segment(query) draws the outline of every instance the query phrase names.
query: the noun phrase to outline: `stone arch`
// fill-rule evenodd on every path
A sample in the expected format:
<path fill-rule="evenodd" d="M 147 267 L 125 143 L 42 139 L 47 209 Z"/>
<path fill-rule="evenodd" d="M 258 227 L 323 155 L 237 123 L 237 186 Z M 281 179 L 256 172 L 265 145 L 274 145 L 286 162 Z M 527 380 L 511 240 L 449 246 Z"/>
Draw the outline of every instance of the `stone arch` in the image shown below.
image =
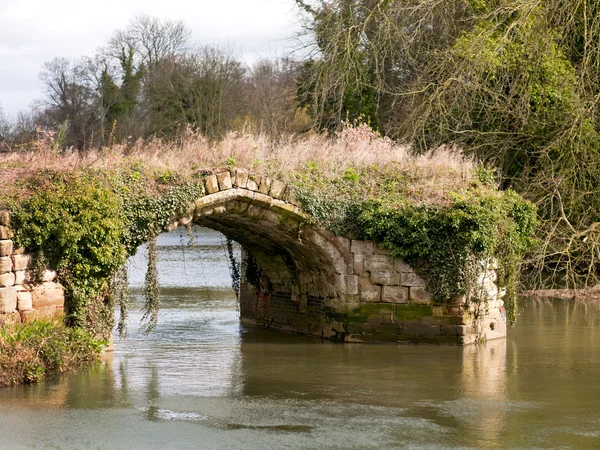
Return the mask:
<path fill-rule="evenodd" d="M 308 218 L 291 196 L 291 190 L 284 183 L 265 177 L 252 177 L 245 171 L 237 169 L 208 176 L 205 181 L 205 195 L 179 216 L 173 218 L 164 230 L 168 231 L 180 226 L 192 223 L 218 230 L 242 246 L 245 254 L 250 255 L 258 262 L 262 275 L 260 286 L 250 285 L 243 272 L 241 295 L 242 320 L 285 330 L 301 331 L 326 337 L 333 337 L 338 332 L 325 324 L 328 311 L 337 311 L 348 302 L 347 274 L 352 273 L 352 260 L 350 252 L 350 241 L 308 224 Z"/>

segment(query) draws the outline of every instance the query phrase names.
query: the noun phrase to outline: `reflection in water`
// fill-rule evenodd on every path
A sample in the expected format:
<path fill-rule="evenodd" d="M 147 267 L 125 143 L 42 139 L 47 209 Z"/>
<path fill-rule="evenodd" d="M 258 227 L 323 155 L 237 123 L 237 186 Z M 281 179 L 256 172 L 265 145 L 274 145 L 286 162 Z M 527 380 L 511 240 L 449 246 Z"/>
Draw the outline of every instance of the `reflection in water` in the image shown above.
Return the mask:
<path fill-rule="evenodd" d="M 239 326 L 237 303 L 229 285 L 225 252 L 216 233 L 200 236 L 201 252 L 186 250 L 184 270 L 175 264 L 182 259 L 177 235 L 161 236 L 159 270 L 165 277 L 159 325 L 149 337 L 138 332 L 140 313 L 132 314 L 129 340 L 115 342 L 115 353 L 92 369 L 46 381 L 39 385 L 0 390 L 0 448 L 169 448 L 251 449 L 274 448 L 346 449 L 357 448 L 600 448 L 600 394 L 597 379 L 600 368 L 600 303 L 522 301 L 518 326 L 506 340 L 493 341 L 484 346 L 452 347 L 363 345 L 343 345 L 301 336 Z M 134 291 L 139 306 L 139 280 L 143 279 L 143 254 L 132 262 Z"/>

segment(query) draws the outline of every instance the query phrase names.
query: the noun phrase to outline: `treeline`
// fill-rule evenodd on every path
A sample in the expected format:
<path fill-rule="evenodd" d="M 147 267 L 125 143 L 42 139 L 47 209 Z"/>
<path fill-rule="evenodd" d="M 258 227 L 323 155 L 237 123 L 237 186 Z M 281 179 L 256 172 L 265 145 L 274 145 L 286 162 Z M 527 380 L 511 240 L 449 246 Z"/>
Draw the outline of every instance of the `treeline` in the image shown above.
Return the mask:
<path fill-rule="evenodd" d="M 191 39 L 191 30 L 182 22 L 140 16 L 133 19 L 126 29 L 115 32 L 107 44 L 93 55 L 76 60 L 55 58 L 45 63 L 40 75 L 45 94 L 29 111 L 19 113 L 16 122 L 10 123 L 0 111 L 0 137 L 8 147 L 16 147 L 50 133 L 54 140 L 59 140 L 61 148 L 85 149 L 95 146 L 150 136 L 173 138 L 188 128 L 216 139 L 230 129 L 264 132 L 270 135 L 306 131 L 310 126 L 309 118 L 296 102 L 296 81 L 299 64 L 287 59 L 263 59 L 248 67 L 227 48 L 197 45 Z"/>

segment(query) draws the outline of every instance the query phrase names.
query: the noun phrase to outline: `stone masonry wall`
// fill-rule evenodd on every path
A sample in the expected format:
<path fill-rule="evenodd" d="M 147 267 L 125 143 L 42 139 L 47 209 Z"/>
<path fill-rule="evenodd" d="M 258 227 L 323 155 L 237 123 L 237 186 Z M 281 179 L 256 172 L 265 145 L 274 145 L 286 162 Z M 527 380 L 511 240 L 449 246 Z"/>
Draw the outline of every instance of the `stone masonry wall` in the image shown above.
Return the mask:
<path fill-rule="evenodd" d="M 50 319 L 64 316 L 64 291 L 62 286 L 54 281 L 56 273 L 47 269 L 41 276 L 41 280 L 37 282 L 32 281 L 34 274 L 33 270 L 34 255 L 26 253 L 24 248 L 15 248 L 12 239 L 13 233 L 10 227 L 10 214 L 5 211 L 0 211 L 0 325 L 5 324 L 31 321 L 37 319 Z"/>

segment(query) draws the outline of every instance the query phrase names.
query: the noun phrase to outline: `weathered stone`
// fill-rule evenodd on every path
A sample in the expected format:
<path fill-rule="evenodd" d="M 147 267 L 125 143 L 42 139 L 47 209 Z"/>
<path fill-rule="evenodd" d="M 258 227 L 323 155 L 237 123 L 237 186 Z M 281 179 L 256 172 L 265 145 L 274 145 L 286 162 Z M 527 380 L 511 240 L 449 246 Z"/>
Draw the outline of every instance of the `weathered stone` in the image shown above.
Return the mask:
<path fill-rule="evenodd" d="M 364 255 L 360 253 L 354 253 L 353 256 L 353 273 L 358 275 L 363 276 L 367 274 L 364 269 Z"/>
<path fill-rule="evenodd" d="M 381 286 L 376 286 L 369 283 L 368 280 L 363 279 L 366 277 L 360 277 L 360 290 L 359 297 L 361 302 L 370 303 L 381 302 Z"/>
<path fill-rule="evenodd" d="M 368 255 L 372 255 L 374 251 L 374 244 L 372 241 L 368 241 L 352 240 L 351 243 L 351 251 L 356 254 Z"/>
<path fill-rule="evenodd" d="M 38 309 L 34 309 L 27 311 L 22 312 L 22 315 L 24 322 L 41 321 L 50 321 L 60 319 L 64 317 L 64 311 L 62 308 L 58 308 L 54 306 L 49 306 L 45 307 L 42 307 Z"/>
<path fill-rule="evenodd" d="M 0 240 L 5 240 L 10 239 L 14 236 L 14 232 L 9 228 L 5 226 L 0 226 Z"/>
<path fill-rule="evenodd" d="M 0 225 L 5 226 L 9 226 L 10 224 L 10 215 L 9 211 L 3 210 L 1 211 L 0 212 Z"/>
<path fill-rule="evenodd" d="M 355 295 L 359 293 L 359 277 L 356 275 L 347 275 L 345 276 L 346 286 L 346 294 L 351 295 Z"/>
<path fill-rule="evenodd" d="M 9 287 L 14 285 L 15 283 L 15 276 L 14 272 L 5 272 L 7 273 L 0 274 L 0 287 Z"/>
<path fill-rule="evenodd" d="M 64 307 L 64 292 L 62 288 L 59 284 L 52 282 L 46 282 L 33 288 L 32 293 L 32 303 L 34 310 L 42 307 L 53 306 Z"/>
<path fill-rule="evenodd" d="M 14 269 L 16 271 L 24 270 L 30 268 L 32 264 L 32 258 L 30 255 L 26 254 L 21 254 L 23 255 L 13 255 L 13 259 Z"/>
<path fill-rule="evenodd" d="M 269 194 L 273 197 L 278 199 L 282 199 L 284 195 L 286 189 L 286 185 L 283 183 L 277 180 L 271 180 L 271 188 Z"/>
<path fill-rule="evenodd" d="M 11 255 L 13 250 L 13 241 L 11 240 L 0 240 L 0 257 L 7 256 Z"/>
<path fill-rule="evenodd" d="M 420 304 L 428 304 L 431 302 L 431 298 L 428 292 L 422 287 L 416 286 L 418 287 L 410 287 L 409 294 L 411 303 Z"/>
<path fill-rule="evenodd" d="M 13 263 L 11 257 L 7 256 L 3 257 L 0 257 L 0 273 L 4 273 L 9 272 L 13 270 Z"/>
<path fill-rule="evenodd" d="M 17 293 L 17 309 L 20 311 L 27 311 L 33 309 L 32 296 L 31 292 L 25 291 L 20 291 L 18 292 Z"/>
<path fill-rule="evenodd" d="M 7 313 L 11 313 L 15 311 L 17 307 L 17 291 L 12 287 L 2 287 L 0 290 L 0 313 L 6 314 Z"/>
<path fill-rule="evenodd" d="M 390 256 L 384 255 L 378 255 L 374 254 L 365 257 L 364 264 L 365 270 L 370 272 L 377 271 L 385 271 L 394 270 L 394 264 L 393 260 Z"/>
<path fill-rule="evenodd" d="M 219 191 L 219 185 L 218 180 L 216 175 L 210 175 L 205 178 L 205 189 L 208 194 L 213 194 Z"/>
<path fill-rule="evenodd" d="M 14 251 L 11 253 L 14 255 L 19 255 L 25 253 L 25 248 L 22 246 L 12 250 Z"/>
<path fill-rule="evenodd" d="M 29 275 L 28 271 L 24 270 L 20 270 L 22 271 L 18 271 L 14 272 L 15 276 L 15 280 L 14 284 L 17 285 L 21 285 L 26 282 L 29 281 Z"/>
<path fill-rule="evenodd" d="M 416 287 L 422 287 L 426 286 L 426 282 L 419 276 L 413 272 L 403 272 L 401 275 L 401 284 L 405 286 Z"/>
<path fill-rule="evenodd" d="M 232 183 L 234 187 L 245 189 L 247 185 L 247 181 L 249 175 L 247 171 L 243 169 L 233 169 L 232 178 Z"/>
<path fill-rule="evenodd" d="M 395 271 L 373 271 L 370 275 L 370 279 L 373 284 L 395 286 L 400 285 L 400 274 Z"/>
<path fill-rule="evenodd" d="M 409 288 L 404 287 L 400 286 L 383 286 L 382 290 L 382 294 L 381 301 L 387 303 L 398 303 L 403 304 L 408 302 L 409 296 Z"/>
<path fill-rule="evenodd" d="M 219 173 L 218 172 L 217 177 L 219 188 L 221 190 L 227 190 L 232 188 L 232 183 L 231 174 L 228 170 L 223 172 Z"/>
<path fill-rule="evenodd" d="M 269 192 L 271 188 L 271 184 L 272 182 L 270 178 L 266 177 L 260 177 L 259 188 L 259 192 L 266 195 L 270 193 Z"/>
<path fill-rule="evenodd" d="M 256 181 L 253 177 L 249 176 L 248 180 L 247 181 L 247 186 L 246 184 L 247 189 L 255 192 L 258 191 L 258 185 Z"/>

